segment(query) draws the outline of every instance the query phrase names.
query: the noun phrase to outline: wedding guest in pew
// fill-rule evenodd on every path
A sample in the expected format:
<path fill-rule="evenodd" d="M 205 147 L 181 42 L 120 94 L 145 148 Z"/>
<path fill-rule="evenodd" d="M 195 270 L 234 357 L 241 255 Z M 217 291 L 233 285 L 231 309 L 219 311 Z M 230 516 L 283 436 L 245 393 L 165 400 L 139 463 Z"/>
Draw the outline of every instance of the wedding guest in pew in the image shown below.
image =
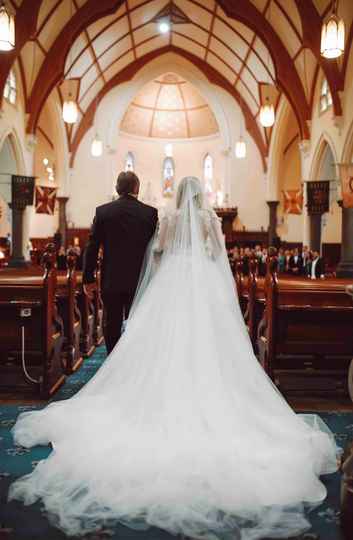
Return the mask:
<path fill-rule="evenodd" d="M 284 272 L 286 273 L 290 273 L 290 262 L 291 256 L 292 254 L 290 250 L 285 250 L 284 254 L 285 256 L 285 265 Z"/>
<path fill-rule="evenodd" d="M 286 261 L 284 249 L 281 246 L 278 251 L 278 269 L 279 273 L 284 273 L 285 271 Z"/>
<path fill-rule="evenodd" d="M 324 260 L 321 258 L 319 252 L 315 250 L 312 255 L 312 259 L 308 266 L 308 277 L 311 279 L 316 279 L 321 278 L 322 280 L 325 276 Z"/>
<path fill-rule="evenodd" d="M 293 253 L 290 258 L 289 262 L 289 266 L 290 272 L 294 275 L 298 276 L 302 274 L 303 272 L 303 261 L 302 257 L 299 253 L 299 252 L 298 248 L 295 248 Z"/>
<path fill-rule="evenodd" d="M 66 256 L 66 254 L 64 246 L 60 246 L 57 256 L 57 268 L 59 271 L 63 271 L 67 269 Z"/>

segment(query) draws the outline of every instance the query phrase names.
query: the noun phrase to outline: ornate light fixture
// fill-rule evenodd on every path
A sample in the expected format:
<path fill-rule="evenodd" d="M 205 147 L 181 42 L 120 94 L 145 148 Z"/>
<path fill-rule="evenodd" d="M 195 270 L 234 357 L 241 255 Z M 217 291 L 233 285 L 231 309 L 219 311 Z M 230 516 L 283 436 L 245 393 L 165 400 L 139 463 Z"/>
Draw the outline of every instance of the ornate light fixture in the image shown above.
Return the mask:
<path fill-rule="evenodd" d="M 72 124 L 76 123 L 78 116 L 78 110 L 76 102 L 72 99 L 72 95 L 73 94 L 69 93 L 68 100 L 65 100 L 63 104 L 63 111 L 62 113 L 64 122 L 69 123 L 67 124 Z"/>
<path fill-rule="evenodd" d="M 273 104 L 270 103 L 269 97 L 266 97 L 265 104 L 261 106 L 260 113 L 260 121 L 263 127 L 271 127 L 274 125 L 275 119 L 275 113 Z"/>
<path fill-rule="evenodd" d="M 97 133 L 96 134 L 91 144 L 91 153 L 92 157 L 98 157 L 102 156 L 103 152 L 103 142 L 99 137 Z"/>
<path fill-rule="evenodd" d="M 12 50 L 15 46 L 15 22 L 14 17 L 8 10 L 3 2 L 1 2 L 0 7 L 0 51 L 8 51 Z"/>
<path fill-rule="evenodd" d="M 343 19 L 337 16 L 337 2 L 334 0 L 332 6 L 332 12 L 322 24 L 321 41 L 321 55 L 326 58 L 331 59 L 337 58 L 344 53 L 345 39 L 345 27 Z"/>
<path fill-rule="evenodd" d="M 237 159 L 242 159 L 246 157 L 246 144 L 241 135 L 236 143 L 235 148 L 235 155 Z"/>

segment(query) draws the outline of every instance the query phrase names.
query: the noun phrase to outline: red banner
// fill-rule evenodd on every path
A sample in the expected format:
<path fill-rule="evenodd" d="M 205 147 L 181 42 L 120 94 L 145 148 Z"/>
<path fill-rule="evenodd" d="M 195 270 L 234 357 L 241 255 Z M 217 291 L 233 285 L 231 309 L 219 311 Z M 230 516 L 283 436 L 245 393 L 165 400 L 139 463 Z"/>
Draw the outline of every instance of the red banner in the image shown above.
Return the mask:
<path fill-rule="evenodd" d="M 283 190 L 284 204 L 284 212 L 288 214 L 302 214 L 303 206 L 303 189 L 298 189 L 294 190 Z"/>
<path fill-rule="evenodd" d="M 54 213 L 56 197 L 57 189 L 48 187 L 40 186 L 36 186 L 35 193 L 35 209 L 36 213 L 46 214 L 53 215 Z"/>

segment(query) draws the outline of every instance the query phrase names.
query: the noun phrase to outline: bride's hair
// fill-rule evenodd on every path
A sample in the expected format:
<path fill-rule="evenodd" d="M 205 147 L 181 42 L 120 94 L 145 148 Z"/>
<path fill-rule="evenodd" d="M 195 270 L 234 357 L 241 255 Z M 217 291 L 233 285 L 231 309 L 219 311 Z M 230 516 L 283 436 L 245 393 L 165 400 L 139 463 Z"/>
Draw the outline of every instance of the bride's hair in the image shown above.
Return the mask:
<path fill-rule="evenodd" d="M 176 198 L 176 207 L 179 209 L 183 203 L 186 192 L 187 185 L 191 183 L 193 193 L 192 198 L 195 202 L 195 203 L 198 208 L 202 208 L 203 204 L 203 196 L 202 187 L 200 181 L 195 177 L 184 177 L 179 184 L 177 191 Z"/>

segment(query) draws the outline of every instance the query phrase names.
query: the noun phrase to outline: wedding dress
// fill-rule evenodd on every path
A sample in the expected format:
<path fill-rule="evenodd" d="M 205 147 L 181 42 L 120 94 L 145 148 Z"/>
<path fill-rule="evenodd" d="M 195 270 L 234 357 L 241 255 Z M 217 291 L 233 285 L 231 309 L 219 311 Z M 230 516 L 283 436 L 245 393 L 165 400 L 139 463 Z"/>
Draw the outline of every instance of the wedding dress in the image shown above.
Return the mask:
<path fill-rule="evenodd" d="M 317 415 L 296 415 L 264 372 L 253 353 L 239 307 L 218 218 L 205 202 L 199 180 L 188 177 L 181 182 L 177 196 L 177 209 L 161 218 L 158 238 L 151 243 L 127 328 L 118 344 L 91 381 L 71 399 L 51 404 L 41 411 L 22 413 L 13 429 L 15 441 L 27 447 L 52 443 L 53 449 L 49 457 L 38 464 L 32 473 L 14 481 L 8 496 L 30 504 L 40 499 L 54 524 L 69 535 L 83 534 L 118 521 L 133 528 L 143 529 L 153 525 L 171 532 L 204 539 L 284 537 L 297 534 L 310 528 L 305 511 L 323 501 L 327 491 L 318 476 L 337 470 L 336 445 L 331 433 Z"/>

